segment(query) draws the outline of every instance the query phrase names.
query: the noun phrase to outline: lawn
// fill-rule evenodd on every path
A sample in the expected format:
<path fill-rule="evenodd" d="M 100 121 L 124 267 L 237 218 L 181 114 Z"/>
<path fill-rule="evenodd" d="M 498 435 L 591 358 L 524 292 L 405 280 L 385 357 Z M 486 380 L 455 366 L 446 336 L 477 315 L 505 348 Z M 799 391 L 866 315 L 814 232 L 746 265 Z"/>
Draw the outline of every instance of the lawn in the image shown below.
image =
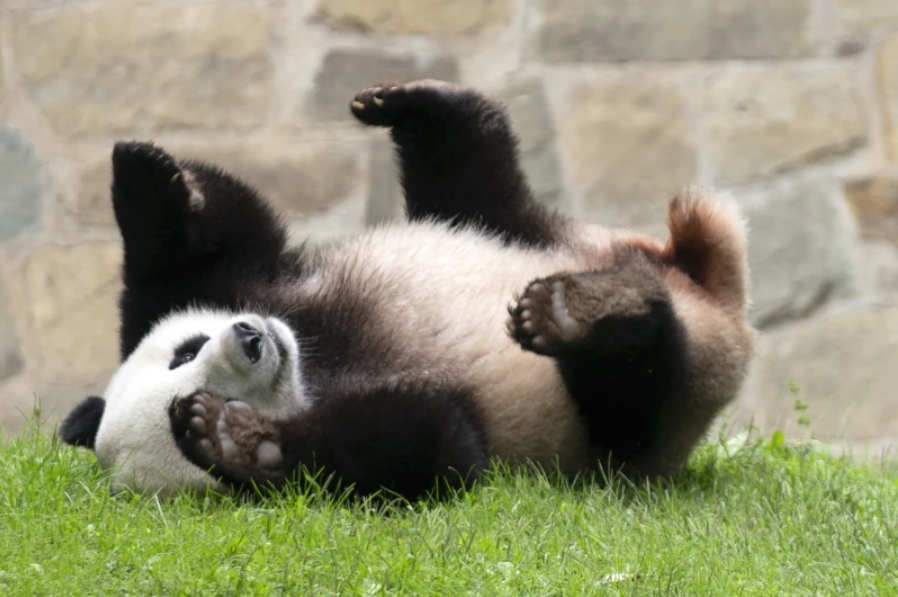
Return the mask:
<path fill-rule="evenodd" d="M 497 471 L 495 477 L 472 492 L 448 502 L 378 507 L 308 495 L 288 495 L 252 503 L 223 498 L 180 497 L 166 502 L 134 496 L 110 496 L 90 453 L 67 448 L 34 429 L 0 447 L 0 595 L 468 595 L 488 597 L 506 595 L 898 595 L 898 474 L 892 462 L 858 464 L 830 457 L 824 449 L 788 446 L 780 438 L 709 443 L 699 448 L 684 478 L 665 486 L 634 487 L 618 480 L 603 488 L 593 483 L 565 484 L 543 475 Z"/>

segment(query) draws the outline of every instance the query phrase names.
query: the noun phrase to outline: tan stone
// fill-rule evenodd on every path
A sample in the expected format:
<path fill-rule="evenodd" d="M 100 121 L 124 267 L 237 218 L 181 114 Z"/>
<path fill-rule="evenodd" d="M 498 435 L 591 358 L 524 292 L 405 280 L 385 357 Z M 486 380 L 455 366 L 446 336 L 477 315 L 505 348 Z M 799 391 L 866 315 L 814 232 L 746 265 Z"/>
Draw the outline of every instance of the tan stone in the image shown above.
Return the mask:
<path fill-rule="evenodd" d="M 405 82 L 425 78 L 453 81 L 458 81 L 458 66 L 454 56 L 438 55 L 422 62 L 411 54 L 395 54 L 369 50 L 337 49 L 327 53 L 315 78 L 315 87 L 307 103 L 307 108 L 315 120 L 353 121 L 349 109 L 349 104 L 355 94 L 367 85 L 377 82 Z"/>
<path fill-rule="evenodd" d="M 543 24 L 534 33 L 532 44 L 537 55 L 550 62 L 660 61 L 790 58 L 812 55 L 814 50 L 810 30 L 810 0 L 691 0 L 669 1 L 646 0 L 543 0 Z"/>
<path fill-rule="evenodd" d="M 805 322 L 762 336 L 761 352 L 745 390 L 745 400 L 757 426 L 767 432 L 779 429 L 790 435 L 800 435 L 804 430 L 797 425 L 798 416 L 810 417 L 810 430 L 822 440 L 898 437 L 898 308 L 896 304 L 859 308 Z M 794 409 L 795 396 L 786 387 L 791 380 L 800 388 L 798 396 L 810 406 L 807 411 L 796 413 Z"/>
<path fill-rule="evenodd" d="M 111 225 L 115 223 L 114 215 L 111 202 L 111 187 L 112 169 L 110 157 L 106 155 L 103 159 L 85 169 L 81 176 L 79 193 L 77 201 L 77 209 L 79 220 L 85 223 Z"/>
<path fill-rule="evenodd" d="M 711 151 L 711 160 L 716 163 L 716 181 L 725 184 L 740 184 L 831 159 L 845 154 L 867 142 L 867 126 L 855 65 L 839 64 L 823 66 L 771 66 L 724 72 L 706 77 L 703 85 L 700 112 L 703 116 Z"/>
<path fill-rule="evenodd" d="M 355 188 L 361 176 L 361 161 L 365 156 L 354 141 L 327 140 L 327 141 L 294 142 L 264 141 L 248 147 L 241 144 L 217 144 L 213 146 L 166 144 L 167 149 L 182 159 L 195 158 L 218 166 L 254 187 L 279 210 L 308 213 L 324 211 L 344 200 Z"/>
<path fill-rule="evenodd" d="M 302 142 L 267 140 L 255 144 L 250 148 L 241 143 L 218 143 L 211 145 L 177 142 L 160 142 L 164 148 L 180 159 L 196 159 L 222 168 L 256 189 L 279 210 L 306 213 L 326 210 L 346 198 L 359 182 L 363 153 L 356 142 L 336 140 Z M 78 204 L 78 216 L 81 221 L 110 225 L 115 223 L 110 194 L 111 164 L 107 155 L 86 169 L 82 176 Z"/>
<path fill-rule="evenodd" d="M 75 373 L 80 376 L 94 372 L 107 371 L 118 363 L 117 331 L 118 327 L 118 311 L 116 303 L 120 287 L 119 270 L 121 259 L 121 249 L 118 243 L 98 242 L 87 242 L 71 247 L 50 244 L 39 247 L 25 266 L 25 281 L 30 302 L 39 360 L 51 379 L 55 376 Z"/>
<path fill-rule="evenodd" d="M 492 30 L 509 22 L 512 10 L 512 0 L 456 0 L 449 2 L 438 0 L 317 0 L 315 8 L 314 18 L 337 30 L 398 34 L 464 35 Z"/>
<path fill-rule="evenodd" d="M 203 127 L 245 129 L 265 122 L 270 101 L 272 68 L 268 54 L 272 28 L 266 7 L 256 2 L 239 1 L 207 4 L 147 3 L 108 5 L 69 3 L 53 9 L 13 12 L 12 38 L 22 79 L 57 131 L 66 135 L 101 132 L 150 131 L 162 129 Z"/>
<path fill-rule="evenodd" d="M 898 164 L 898 33 L 889 38 L 882 48 L 879 59 L 879 68 L 881 88 L 883 93 L 882 99 L 884 110 L 885 133 L 886 149 L 889 160 L 894 163 Z"/>
<path fill-rule="evenodd" d="M 860 180 L 848 181 L 845 186 L 846 194 L 855 216 L 859 224 L 861 235 L 866 238 L 879 238 L 889 240 L 898 247 L 898 177 L 879 176 Z"/>
<path fill-rule="evenodd" d="M 892 0 L 832 0 L 830 10 L 833 27 L 842 51 L 863 47 L 870 41 L 871 35 L 877 32 L 898 28 L 898 4 Z"/>
<path fill-rule="evenodd" d="M 663 234 L 668 201 L 682 186 L 694 183 L 697 176 L 697 157 L 689 134 L 684 102 L 676 86 L 656 78 L 625 74 L 609 74 L 576 85 L 571 91 L 565 117 L 560 123 L 562 145 L 571 151 L 573 168 L 584 195 L 583 213 L 587 218 L 608 225 L 630 226 Z"/>
<path fill-rule="evenodd" d="M 95 395 L 101 396 L 112 374 L 111 370 L 90 375 L 82 379 L 74 378 L 57 381 L 47 380 L 40 376 L 22 375 L 0 384 L 0 430 L 13 436 L 30 424 L 37 408 L 40 412 L 41 429 L 45 432 L 49 432 L 57 428 L 62 419 L 82 400 L 88 396 Z"/>

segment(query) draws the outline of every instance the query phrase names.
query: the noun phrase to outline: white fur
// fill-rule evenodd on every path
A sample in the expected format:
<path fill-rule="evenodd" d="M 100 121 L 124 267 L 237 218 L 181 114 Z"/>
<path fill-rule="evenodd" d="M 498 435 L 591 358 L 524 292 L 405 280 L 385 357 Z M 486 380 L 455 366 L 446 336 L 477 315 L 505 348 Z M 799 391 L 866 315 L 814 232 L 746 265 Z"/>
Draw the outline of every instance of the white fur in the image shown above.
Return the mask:
<path fill-rule="evenodd" d="M 113 376 L 104 395 L 106 405 L 95 443 L 99 465 L 112 471 L 114 488 L 130 487 L 134 490 L 167 493 L 177 486 L 201 489 L 214 484 L 211 478 L 184 458 L 175 444 L 167 413 L 173 399 L 203 389 L 224 395 L 240 397 L 271 417 L 283 417 L 304 407 L 305 395 L 299 375 L 299 349 L 291 330 L 280 321 L 251 314 L 236 315 L 218 311 L 192 310 L 169 316 L 155 326 Z M 251 363 L 237 341 L 232 325 L 237 322 L 245 322 L 263 332 L 262 354 L 257 363 Z M 175 350 L 182 342 L 200 333 L 210 338 L 191 362 L 170 370 Z M 279 355 L 278 345 L 286 356 Z"/>

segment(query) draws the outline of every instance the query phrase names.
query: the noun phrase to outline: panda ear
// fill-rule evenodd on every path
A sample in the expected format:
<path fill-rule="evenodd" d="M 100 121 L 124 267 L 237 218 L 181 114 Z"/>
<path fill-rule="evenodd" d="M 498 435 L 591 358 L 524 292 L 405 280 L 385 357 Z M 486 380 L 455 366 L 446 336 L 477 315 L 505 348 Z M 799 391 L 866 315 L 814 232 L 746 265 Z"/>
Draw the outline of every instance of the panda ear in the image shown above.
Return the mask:
<path fill-rule="evenodd" d="M 79 446 L 93 449 L 97 433 L 105 407 L 105 399 L 95 396 L 90 396 L 78 404 L 63 421 L 60 427 L 59 433 L 64 443 L 75 446 Z"/>

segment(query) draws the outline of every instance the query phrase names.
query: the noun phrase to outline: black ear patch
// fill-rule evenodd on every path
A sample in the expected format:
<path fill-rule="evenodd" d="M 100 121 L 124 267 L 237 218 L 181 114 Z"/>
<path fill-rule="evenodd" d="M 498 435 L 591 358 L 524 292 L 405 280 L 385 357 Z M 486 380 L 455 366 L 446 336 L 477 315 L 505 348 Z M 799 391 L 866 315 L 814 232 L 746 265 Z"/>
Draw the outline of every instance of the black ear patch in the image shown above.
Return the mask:
<path fill-rule="evenodd" d="M 85 399 L 74 408 L 64 420 L 60 427 L 59 433 L 64 443 L 76 446 L 94 449 L 95 440 L 105 407 L 105 401 L 102 397 L 92 396 Z"/>

